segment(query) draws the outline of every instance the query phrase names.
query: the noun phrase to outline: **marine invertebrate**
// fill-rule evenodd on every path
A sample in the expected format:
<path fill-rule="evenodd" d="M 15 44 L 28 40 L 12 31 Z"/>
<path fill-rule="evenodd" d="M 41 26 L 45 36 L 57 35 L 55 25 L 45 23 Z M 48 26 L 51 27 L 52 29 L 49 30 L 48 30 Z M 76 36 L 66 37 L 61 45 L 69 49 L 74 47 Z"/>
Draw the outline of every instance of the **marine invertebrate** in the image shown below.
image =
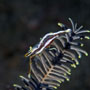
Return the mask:
<path fill-rule="evenodd" d="M 79 65 L 79 61 L 78 58 L 81 58 L 83 52 L 87 57 L 88 55 L 88 53 L 80 48 L 81 47 L 83 46 L 83 43 L 78 42 L 77 40 L 81 40 L 85 38 L 85 39 L 89 39 L 89 37 L 84 35 L 83 33 L 87 33 L 90 32 L 89 30 L 82 30 L 82 26 L 78 28 L 77 29 L 77 24 L 74 25 L 73 21 L 69 18 L 70 21 L 72 25 L 72 27 L 71 29 L 67 27 L 63 24 L 62 23 L 58 23 L 58 24 L 61 28 L 62 31 L 63 29 L 64 34 L 57 34 L 57 32 L 55 33 L 50 33 L 44 36 L 38 45 L 33 49 L 32 50 L 30 46 L 30 50 L 26 56 L 31 56 L 32 60 L 32 63 L 30 64 L 31 70 L 31 77 L 28 77 L 26 78 L 22 76 L 20 76 L 21 80 L 24 82 L 25 86 L 25 87 L 14 84 L 15 88 L 19 90 L 53 90 L 60 86 L 60 84 L 66 80 L 67 81 L 69 81 L 70 78 L 69 77 L 71 74 L 71 70 L 70 66 L 76 68 L 77 65 Z M 33 52 L 34 52 L 34 54 L 30 54 Z M 35 51 L 36 50 L 38 51 Z"/>
<path fill-rule="evenodd" d="M 60 31 L 53 33 L 49 33 L 45 35 L 39 43 L 32 48 L 31 46 L 30 49 L 28 52 L 28 53 L 25 54 L 25 57 L 29 57 L 27 56 L 33 57 L 38 54 L 40 53 L 52 43 L 54 39 L 56 39 L 60 34 L 70 32 L 70 29 L 65 29 L 67 30 Z"/>
<path fill-rule="evenodd" d="M 30 49 L 28 52 L 28 53 L 25 54 L 25 57 L 30 57 L 30 63 L 28 64 L 31 64 L 31 62 L 32 58 L 39 54 L 39 56 L 41 52 L 42 53 L 45 49 L 49 47 L 52 42 L 57 38 L 60 37 L 58 36 L 64 33 L 67 33 L 71 31 L 70 29 L 65 29 L 67 30 L 60 31 L 53 33 L 49 33 L 44 36 L 41 41 L 32 48 L 31 46 Z M 28 65 L 30 66 L 32 65 Z M 30 72 L 30 71 L 29 70 L 29 72 Z M 29 74 L 30 76 L 30 73 Z"/>

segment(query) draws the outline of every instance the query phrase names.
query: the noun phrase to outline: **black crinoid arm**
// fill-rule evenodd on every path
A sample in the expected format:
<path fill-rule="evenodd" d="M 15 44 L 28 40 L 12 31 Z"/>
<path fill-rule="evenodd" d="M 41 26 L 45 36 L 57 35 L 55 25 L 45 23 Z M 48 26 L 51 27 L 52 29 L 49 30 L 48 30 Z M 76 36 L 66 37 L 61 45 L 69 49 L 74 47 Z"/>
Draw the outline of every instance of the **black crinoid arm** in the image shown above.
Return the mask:
<path fill-rule="evenodd" d="M 69 81 L 71 73 L 71 69 L 70 67 L 76 68 L 77 65 L 79 65 L 79 60 L 82 56 L 83 53 L 86 56 L 88 56 L 88 53 L 84 50 L 82 48 L 84 44 L 81 41 L 81 40 L 86 39 L 90 39 L 88 35 L 87 37 L 85 34 L 90 32 L 89 30 L 84 30 L 83 31 L 82 26 L 78 28 L 77 29 L 77 24 L 74 24 L 70 17 L 69 20 L 71 23 L 72 27 L 70 32 L 58 35 L 52 42 L 53 43 L 50 43 L 48 47 L 44 48 L 44 50 L 39 54 L 35 55 L 33 59 L 32 58 L 31 71 L 31 77 L 26 76 L 28 77 L 27 78 L 22 76 L 20 76 L 21 79 L 24 84 L 25 85 L 21 86 L 16 84 L 14 84 L 14 87 L 18 90 L 52 90 L 56 89 L 60 86 L 62 82 L 67 81 Z M 61 31 L 62 30 L 68 29 L 64 24 L 60 23 L 57 24 L 61 27 Z"/>

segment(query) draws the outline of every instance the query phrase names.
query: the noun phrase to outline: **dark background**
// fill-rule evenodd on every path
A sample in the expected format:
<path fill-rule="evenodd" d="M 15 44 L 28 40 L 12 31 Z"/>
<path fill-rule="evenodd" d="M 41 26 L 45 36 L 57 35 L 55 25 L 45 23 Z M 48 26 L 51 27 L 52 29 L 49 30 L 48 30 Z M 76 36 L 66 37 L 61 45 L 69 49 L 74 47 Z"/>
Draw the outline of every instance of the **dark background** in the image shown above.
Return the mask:
<path fill-rule="evenodd" d="M 0 0 L 0 90 L 13 90 L 12 87 L 13 83 L 20 83 L 19 77 L 17 76 L 22 75 L 26 76 L 26 74 L 28 70 L 28 61 L 25 57 L 24 59 L 24 55 L 27 51 L 29 46 L 32 45 L 32 46 L 36 44 L 42 36 L 49 32 L 54 32 L 59 30 L 59 27 L 57 26 L 57 22 L 60 22 L 59 21 L 68 25 L 69 26 L 70 26 L 70 22 L 68 20 L 69 16 L 70 17 L 75 21 L 73 22 L 78 22 L 78 25 L 83 25 L 85 29 L 90 29 L 90 0 Z M 66 82 L 60 85 L 62 86 L 57 90 L 90 90 L 90 59 L 89 61 L 90 55 L 88 57 L 84 56 L 83 57 L 80 61 L 80 66 L 77 67 L 77 69 L 74 69 L 73 68 L 70 82 Z M 84 40 L 85 45 L 84 48 L 89 54 L 90 52 L 90 41 L 86 40 Z"/>

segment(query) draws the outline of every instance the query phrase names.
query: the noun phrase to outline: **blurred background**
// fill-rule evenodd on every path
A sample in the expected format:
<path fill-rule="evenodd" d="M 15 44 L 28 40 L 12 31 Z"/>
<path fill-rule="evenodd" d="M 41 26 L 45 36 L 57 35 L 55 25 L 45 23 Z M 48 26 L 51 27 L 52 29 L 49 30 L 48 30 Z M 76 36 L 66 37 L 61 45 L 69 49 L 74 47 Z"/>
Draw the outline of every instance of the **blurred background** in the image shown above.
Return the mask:
<path fill-rule="evenodd" d="M 0 0 L 0 90 L 13 90 L 13 86 L 12 88 L 13 83 L 20 83 L 19 75 L 23 75 L 25 76 L 27 75 L 28 67 L 28 61 L 25 57 L 24 59 L 24 54 L 26 53 L 29 48 L 30 45 L 33 46 L 38 42 L 40 41 L 40 37 L 44 37 L 42 36 L 49 32 L 54 32 L 59 30 L 60 29 L 57 25 L 57 22 L 61 22 L 68 25 L 69 26 L 71 26 L 69 21 L 68 19 L 70 16 L 73 20 L 73 21 L 78 23 L 78 25 L 83 25 L 85 29 L 90 29 L 90 0 Z M 70 82 L 66 82 L 60 85 L 62 86 L 57 90 L 90 90 L 90 55 L 88 57 L 83 56 L 83 57 L 80 61 L 80 66 L 77 67 L 77 69 L 72 69 L 72 73 Z M 86 40 L 84 40 L 85 45 L 84 48 L 89 54 L 90 54 L 90 41 Z"/>

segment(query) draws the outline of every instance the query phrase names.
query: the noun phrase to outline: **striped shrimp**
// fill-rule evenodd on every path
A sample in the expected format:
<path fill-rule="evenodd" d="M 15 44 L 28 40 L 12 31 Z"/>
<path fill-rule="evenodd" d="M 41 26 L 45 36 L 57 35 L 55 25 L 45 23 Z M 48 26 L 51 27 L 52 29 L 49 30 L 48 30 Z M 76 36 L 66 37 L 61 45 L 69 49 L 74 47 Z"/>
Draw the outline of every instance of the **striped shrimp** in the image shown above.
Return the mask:
<path fill-rule="evenodd" d="M 25 54 L 25 57 L 30 57 L 29 66 L 30 67 L 32 66 L 30 65 L 31 63 L 32 58 L 37 55 L 41 53 L 44 49 L 50 46 L 50 45 L 53 41 L 55 39 L 61 34 L 70 32 L 72 30 L 70 29 L 65 29 L 67 30 L 60 31 L 53 33 L 49 33 L 44 36 L 41 41 L 32 48 L 30 45 L 30 51 L 29 49 L 28 53 Z M 29 70 L 29 73 L 32 71 L 30 70 Z M 30 75 L 30 74 L 29 74 L 29 75 Z"/>

